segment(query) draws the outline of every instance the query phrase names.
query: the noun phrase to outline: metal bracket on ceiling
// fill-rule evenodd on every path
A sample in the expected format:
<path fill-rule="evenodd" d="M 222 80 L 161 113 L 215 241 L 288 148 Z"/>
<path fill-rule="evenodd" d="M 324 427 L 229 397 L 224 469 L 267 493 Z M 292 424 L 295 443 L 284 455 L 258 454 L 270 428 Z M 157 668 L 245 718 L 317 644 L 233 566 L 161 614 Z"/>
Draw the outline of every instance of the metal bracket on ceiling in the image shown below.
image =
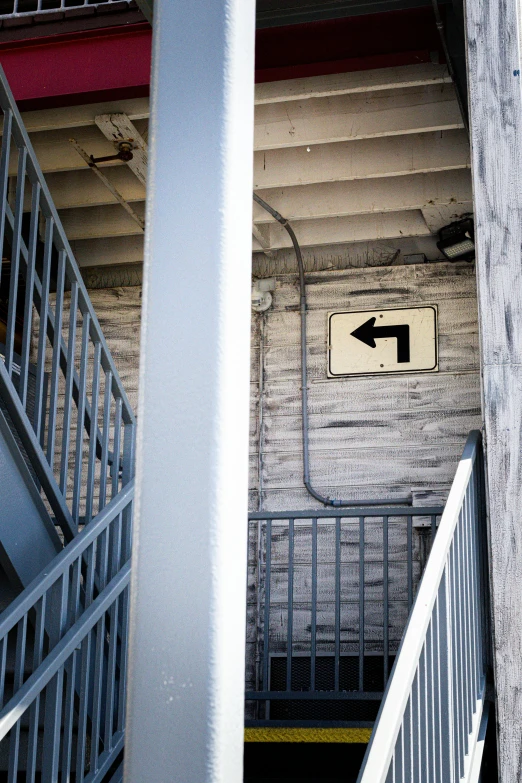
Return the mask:
<path fill-rule="evenodd" d="M 97 162 L 109 159 L 117 159 L 119 156 L 109 156 L 109 158 L 100 158 L 96 159 L 92 156 L 89 156 L 87 152 L 81 148 L 75 139 L 71 138 L 69 141 L 86 163 L 112 194 L 133 219 L 140 227 L 144 232 L 145 224 L 143 220 L 133 209 L 105 175 L 97 166 Z"/>
<path fill-rule="evenodd" d="M 148 159 L 148 148 L 147 143 L 126 114 L 121 113 L 99 115 L 95 117 L 95 123 L 107 139 L 115 146 L 118 154 L 121 150 L 121 145 L 132 145 L 131 151 L 132 155 L 125 162 L 142 184 L 146 186 Z"/>

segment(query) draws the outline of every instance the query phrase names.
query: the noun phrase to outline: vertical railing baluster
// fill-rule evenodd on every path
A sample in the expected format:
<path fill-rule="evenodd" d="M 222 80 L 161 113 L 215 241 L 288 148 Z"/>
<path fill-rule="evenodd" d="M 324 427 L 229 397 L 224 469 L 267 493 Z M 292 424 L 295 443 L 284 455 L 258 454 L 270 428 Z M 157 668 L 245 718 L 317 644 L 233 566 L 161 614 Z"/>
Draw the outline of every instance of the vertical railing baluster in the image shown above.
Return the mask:
<path fill-rule="evenodd" d="M 63 699 L 64 669 L 63 663 L 46 687 L 45 698 L 45 710 L 43 740 L 42 769 L 42 780 L 51 783 L 58 783 L 58 777 L 60 762 L 60 748 Z M 49 592 L 49 622 L 46 628 L 49 640 L 49 651 L 51 652 L 61 639 L 66 627 L 68 611 L 69 581 L 69 572 L 65 571 Z"/>
<path fill-rule="evenodd" d="M 90 691 L 90 676 L 92 667 L 91 663 L 92 631 L 90 631 L 81 643 L 81 659 L 79 692 L 78 721 L 76 760 L 76 781 L 83 781 L 84 776 L 87 752 L 88 729 L 88 711 Z"/>
<path fill-rule="evenodd" d="M 134 476 L 135 466 L 135 422 L 127 420 L 128 414 L 125 410 L 125 416 L 123 438 L 123 447 L 121 477 L 122 487 L 126 486 Z M 122 551 L 125 563 L 131 556 L 132 515 L 133 510 L 133 506 L 131 502 L 125 508 L 122 513 Z"/>
<path fill-rule="evenodd" d="M 98 769 L 100 750 L 100 735 L 101 721 L 102 699 L 103 675 L 105 628 L 105 613 L 98 622 L 93 630 L 95 634 L 95 652 L 92 697 L 93 701 L 91 721 L 90 771 L 95 774 Z"/>
<path fill-rule="evenodd" d="M 92 518 L 93 503 L 95 486 L 96 449 L 97 445 L 98 429 L 98 416 L 99 394 L 101 347 L 100 342 L 96 342 L 94 349 L 92 386 L 89 441 L 88 454 L 87 480 L 86 493 L 85 524 L 88 524 Z"/>
<path fill-rule="evenodd" d="M 455 532 L 455 559 L 456 563 L 455 576 L 455 608 L 457 620 L 454 630 L 455 644 L 457 655 L 457 676 L 456 681 L 458 705 L 458 721 L 459 761 L 457 769 L 460 776 L 464 775 L 464 757 L 466 753 L 466 734 L 465 730 L 466 718 L 464 699 L 464 669 L 463 608 L 462 603 L 463 599 L 462 592 L 462 529 L 464 525 L 464 508 L 462 508 L 459 515 L 459 520 Z"/>
<path fill-rule="evenodd" d="M 4 704 L 5 685 L 6 673 L 6 663 L 8 640 L 8 633 L 0 640 L 0 708 L 3 708 Z"/>
<path fill-rule="evenodd" d="M 263 690 L 266 692 L 271 690 L 271 685 L 269 680 L 270 672 L 269 666 L 270 662 L 270 610 L 271 574 L 272 525 L 272 519 L 266 521 L 265 571 L 264 590 L 264 615 L 263 638 Z M 270 716 L 270 703 L 268 699 L 265 703 L 265 719 L 268 720 Z"/>
<path fill-rule="evenodd" d="M 362 515 L 359 519 L 359 662 L 358 683 L 359 691 L 364 691 L 364 664 L 365 642 L 365 550 L 365 519 Z"/>
<path fill-rule="evenodd" d="M 108 610 L 109 628 L 109 637 L 107 663 L 106 686 L 106 692 L 104 718 L 104 732 L 103 737 L 104 749 L 108 751 L 112 746 L 115 697 L 116 675 L 116 668 L 118 644 L 118 633 L 119 615 L 118 613 L 119 601 L 115 600 Z"/>
<path fill-rule="evenodd" d="M 431 658 L 430 671 L 431 697 L 431 720 L 432 742 L 430 754 L 431 780 L 435 783 L 440 779 L 441 772 L 439 767 L 440 745 L 439 719 L 441 707 L 440 700 L 439 654 L 439 630 L 438 607 L 438 597 L 433 608 L 431 623 Z"/>
<path fill-rule="evenodd" d="M 24 677 L 25 662 L 27 639 L 27 613 L 23 617 L 17 624 L 16 637 L 15 664 L 13 683 L 13 697 L 23 685 Z M 9 742 L 8 783 L 16 783 L 18 778 L 21 721 L 17 721 L 10 731 Z"/>
<path fill-rule="evenodd" d="M 288 585 L 287 608 L 287 650 L 286 673 L 286 691 L 292 691 L 292 665 L 293 643 L 293 604 L 294 562 L 294 519 L 289 519 L 288 526 Z"/>
<path fill-rule="evenodd" d="M 341 622 L 340 615 L 341 605 L 340 603 L 341 593 L 341 523 L 340 518 L 335 518 L 335 611 L 334 650 L 335 659 L 334 680 L 334 689 L 337 693 L 340 689 L 339 685 L 340 669 L 340 634 Z"/>
<path fill-rule="evenodd" d="M 53 347 L 51 371 L 51 379 L 48 424 L 47 447 L 47 460 L 51 468 L 54 468 L 55 447 L 56 435 L 56 422 L 58 401 L 59 379 L 60 359 L 62 336 L 63 302 L 64 296 L 65 268 L 65 251 L 60 251 L 58 259 L 58 263 L 56 285 L 56 292 Z"/>
<path fill-rule="evenodd" d="M 24 202 L 27 154 L 27 148 L 23 147 L 18 149 L 18 164 L 13 232 L 10 269 L 10 280 L 6 334 L 5 365 L 10 377 L 12 377 L 12 367 L 16 327 L 19 278 L 20 267 L 21 236 Z"/>
<path fill-rule="evenodd" d="M 474 687 L 475 693 L 478 697 L 481 685 L 481 666 L 482 662 L 481 649 L 482 645 L 481 622 L 481 613 L 482 609 L 481 605 L 480 584 L 480 566 L 479 557 L 480 545 L 479 540 L 478 517 L 477 476 L 477 459 L 472 474 L 472 526 L 471 530 L 472 542 L 472 579 L 473 627 L 473 642 L 474 646 L 473 665 Z"/>
<path fill-rule="evenodd" d="M 418 700 L 419 720 L 417 729 L 418 733 L 419 759 L 419 780 L 425 780 L 425 776 L 428 768 L 427 729 L 427 706 L 426 702 L 427 688 L 427 668 L 428 664 L 427 657 L 427 638 L 419 659 L 419 667 L 417 675 L 418 679 Z"/>
<path fill-rule="evenodd" d="M 119 669 L 120 675 L 119 679 L 118 700 L 118 714 L 116 724 L 116 732 L 123 732 L 125 725 L 125 703 L 127 687 L 127 669 L 128 647 L 129 600 L 129 587 L 127 587 L 120 597 L 121 609 L 120 613 L 121 619 L 121 627 L 120 636 L 121 642 L 119 646 Z"/>
<path fill-rule="evenodd" d="M 470 547 L 471 505 L 471 484 L 468 483 L 465 498 L 465 513 L 463 529 L 462 563 L 463 573 L 463 595 L 464 631 L 465 637 L 463 641 L 465 661 L 465 700 L 466 720 L 468 736 L 472 729 L 472 723 L 474 708 L 474 695 L 470 683 L 472 676 L 472 656 L 473 652 L 471 620 L 470 611 L 471 603 L 469 579 L 470 575 L 469 565 L 471 556 Z"/>
<path fill-rule="evenodd" d="M 413 538 L 412 529 L 413 525 L 412 520 L 412 516 L 408 514 L 407 519 L 407 578 L 408 600 L 408 608 L 410 611 L 413 604 Z"/>
<path fill-rule="evenodd" d="M 36 254 L 38 241 L 39 219 L 39 206 L 41 189 L 40 182 L 32 184 L 32 193 L 30 227 L 25 282 L 25 294 L 23 322 L 20 376 L 18 393 L 22 404 L 26 409 L 32 331 L 33 317 L 33 303 L 35 272 Z"/>
<path fill-rule="evenodd" d="M 75 524 L 79 525 L 82 483 L 83 461 L 83 453 L 85 418 L 87 374 L 89 343 L 90 333 L 90 314 L 83 314 L 82 333 L 82 341 L 80 365 L 79 394 L 77 420 L 73 488 L 72 513 Z"/>
<path fill-rule="evenodd" d="M 446 744 L 446 752 L 442 751 L 441 756 L 441 761 L 443 772 L 442 781 L 455 782 L 455 757 L 456 753 L 455 734 L 455 719 L 454 666 L 453 635 L 452 630 L 454 619 L 454 609 L 452 585 L 453 581 L 453 568 L 449 551 L 447 561 L 439 592 L 439 599 L 440 609 L 439 614 L 441 635 L 440 640 L 440 655 L 441 697 L 443 701 L 443 707 L 441 711 L 441 735 Z"/>
<path fill-rule="evenodd" d="M 11 109 L 4 109 L 3 116 L 2 144 L 0 158 L 0 279 L 1 281 L 2 269 L 1 257 L 3 257 L 5 233 L 6 215 L 6 206 L 9 175 L 9 167 L 11 147 L 13 113 Z"/>
<path fill-rule="evenodd" d="M 310 690 L 315 692 L 316 684 L 316 662 L 317 640 L 317 518 L 312 518 L 312 584 L 311 607 L 311 635 Z"/>
<path fill-rule="evenodd" d="M 103 412 L 102 447 L 100 471 L 100 481 L 98 511 L 100 511 L 104 508 L 106 503 L 109 454 L 110 421 L 110 416 L 112 397 L 112 372 L 108 370 L 105 374 L 104 405 Z"/>
<path fill-rule="evenodd" d="M 47 335 L 47 328 L 49 301 L 49 290 L 51 267 L 52 246 L 54 226 L 53 218 L 47 218 L 45 226 L 45 240 L 43 269 L 41 285 L 41 297 L 39 315 L 40 317 L 36 368 L 36 377 L 33 426 L 37 437 L 43 447 L 44 433 L 42 427 L 42 423 L 45 416 L 44 395 L 45 363 Z"/>
<path fill-rule="evenodd" d="M 60 490 L 65 495 L 67 491 L 69 468 L 69 463 L 71 428 L 73 393 L 73 388 L 75 369 L 74 363 L 76 347 L 77 310 L 78 306 L 78 283 L 72 280 L 71 284 L 69 318 L 64 397 L 64 407 L 62 441 L 61 458 L 60 481 Z"/>
<path fill-rule="evenodd" d="M 389 561 L 389 517 L 384 515 L 383 520 L 383 684 L 385 689 L 388 680 L 389 670 Z"/>
<path fill-rule="evenodd" d="M 460 703 L 460 697 L 458 641 L 458 620 L 459 610 L 456 583 L 458 579 L 458 562 L 456 550 L 457 541 L 455 533 L 448 557 L 450 568 L 450 588 L 451 622 L 449 633 L 451 637 L 451 659 L 452 685 L 452 710 L 453 742 L 454 754 L 453 759 L 454 769 L 453 774 L 457 782 L 460 776 L 460 722 L 461 718 Z"/>
<path fill-rule="evenodd" d="M 66 681 L 64 707 L 63 734 L 61 760 L 61 771 L 63 783 L 69 783 L 70 778 L 73 742 L 74 718 L 75 695 L 77 664 L 77 659 L 78 655 L 75 649 L 65 665 Z"/>
<path fill-rule="evenodd" d="M 122 423 L 122 400 L 118 397 L 115 401 L 114 432 L 113 441 L 113 460 L 111 468 L 112 483 L 111 490 L 111 497 L 115 497 L 119 490 L 120 468 L 121 429 Z"/>
<path fill-rule="evenodd" d="M 39 728 L 40 708 L 40 693 L 35 698 L 35 699 L 29 711 L 29 725 L 27 755 L 27 768 L 26 779 L 27 783 L 35 783 L 37 772 L 37 759 Z M 45 592 L 36 606 L 36 615 L 33 656 L 33 673 L 39 668 L 43 659 L 43 655 L 45 635 L 45 625 L 47 601 Z"/>

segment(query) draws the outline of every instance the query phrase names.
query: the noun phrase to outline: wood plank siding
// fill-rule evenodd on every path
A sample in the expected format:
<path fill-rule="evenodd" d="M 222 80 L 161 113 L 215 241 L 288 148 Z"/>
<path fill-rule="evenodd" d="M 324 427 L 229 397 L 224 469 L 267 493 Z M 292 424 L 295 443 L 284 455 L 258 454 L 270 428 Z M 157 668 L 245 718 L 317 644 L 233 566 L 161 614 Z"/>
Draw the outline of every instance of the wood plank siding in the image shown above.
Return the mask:
<path fill-rule="evenodd" d="M 441 263 L 369 269 L 322 272 L 307 275 L 310 439 L 312 481 L 321 493 L 355 500 L 376 497 L 397 497 L 420 489 L 437 493 L 447 491 L 468 431 L 480 425 L 479 357 L 474 266 L 464 263 Z M 277 278 L 273 309 L 255 317 L 257 327 L 252 344 L 254 372 L 263 366 L 262 391 L 257 394 L 261 427 L 251 438 L 251 505 L 271 511 L 293 508 L 314 508 L 317 504 L 302 487 L 298 290 L 295 275 Z M 398 306 L 413 306 L 436 303 L 439 313 L 439 373 L 332 379 L 326 379 L 327 312 L 337 309 L 374 309 Z"/>

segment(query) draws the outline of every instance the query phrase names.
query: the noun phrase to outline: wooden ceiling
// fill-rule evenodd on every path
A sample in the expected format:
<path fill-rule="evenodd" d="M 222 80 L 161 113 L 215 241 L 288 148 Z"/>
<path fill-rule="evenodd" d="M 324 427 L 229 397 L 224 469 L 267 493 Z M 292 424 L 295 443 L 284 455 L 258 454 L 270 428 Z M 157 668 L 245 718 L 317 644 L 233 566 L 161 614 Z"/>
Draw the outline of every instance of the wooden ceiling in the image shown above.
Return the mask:
<path fill-rule="evenodd" d="M 254 159 L 254 189 L 292 222 L 302 247 L 387 239 L 429 236 L 456 216 L 472 211 L 469 147 L 451 82 L 444 65 L 423 64 L 259 84 L 256 88 Z M 147 141 L 149 106 L 147 97 L 113 102 L 26 112 L 23 117 L 68 236 L 81 266 L 139 262 L 143 259 L 143 235 L 139 226 L 83 161 L 68 140 L 73 136 L 88 153 L 98 157 L 114 154 L 114 147 L 95 123 L 97 115 L 124 112 Z M 125 163 L 115 161 L 101 165 L 103 171 L 139 215 L 145 215 L 145 187 Z M 289 247 L 287 233 L 256 205 L 252 213 L 257 233 L 266 249 Z M 253 251 L 263 251 L 259 241 L 253 240 Z"/>

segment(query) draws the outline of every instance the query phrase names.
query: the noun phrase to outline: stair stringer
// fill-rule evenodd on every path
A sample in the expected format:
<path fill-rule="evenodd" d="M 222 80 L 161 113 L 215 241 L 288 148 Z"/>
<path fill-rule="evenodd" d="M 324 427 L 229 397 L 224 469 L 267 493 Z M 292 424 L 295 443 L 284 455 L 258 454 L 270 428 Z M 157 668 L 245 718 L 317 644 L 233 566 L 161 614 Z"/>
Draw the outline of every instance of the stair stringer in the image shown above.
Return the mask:
<path fill-rule="evenodd" d="M 2 411 L 0 409 L 0 473 L 1 491 L 0 516 L 0 563 L 9 579 L 17 588 L 25 587 L 46 568 L 63 546 L 48 512 Z"/>

